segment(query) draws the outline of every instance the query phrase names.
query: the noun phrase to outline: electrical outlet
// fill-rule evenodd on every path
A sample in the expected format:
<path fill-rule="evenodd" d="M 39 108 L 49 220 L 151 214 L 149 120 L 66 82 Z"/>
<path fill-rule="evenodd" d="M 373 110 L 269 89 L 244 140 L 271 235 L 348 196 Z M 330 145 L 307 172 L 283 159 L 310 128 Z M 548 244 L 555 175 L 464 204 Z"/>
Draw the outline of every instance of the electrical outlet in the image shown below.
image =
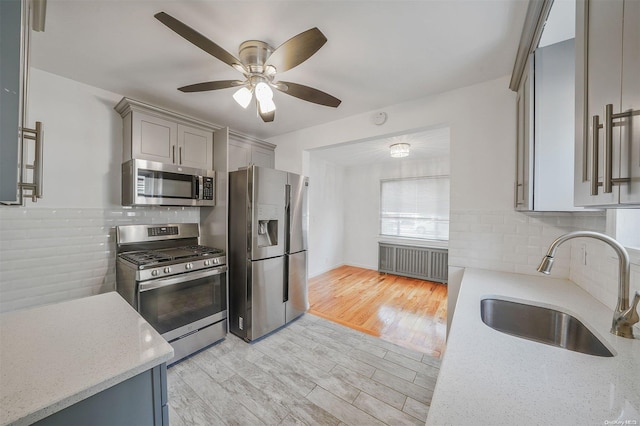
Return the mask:
<path fill-rule="evenodd" d="M 586 266 L 587 264 L 587 249 L 586 244 L 582 243 L 581 245 L 580 243 L 580 256 L 582 265 Z"/>

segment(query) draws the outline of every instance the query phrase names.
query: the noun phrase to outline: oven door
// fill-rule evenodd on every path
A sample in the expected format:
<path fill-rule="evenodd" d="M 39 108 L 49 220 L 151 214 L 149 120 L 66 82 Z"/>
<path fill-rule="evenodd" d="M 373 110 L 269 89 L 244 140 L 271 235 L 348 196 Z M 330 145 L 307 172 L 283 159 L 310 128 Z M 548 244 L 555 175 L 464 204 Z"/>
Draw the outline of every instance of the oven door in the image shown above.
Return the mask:
<path fill-rule="evenodd" d="M 226 265 L 202 271 L 192 272 L 177 276 L 154 280 L 150 280 L 139 284 L 138 305 L 138 311 L 166 340 L 170 341 L 199 329 L 220 321 L 226 318 Z"/>

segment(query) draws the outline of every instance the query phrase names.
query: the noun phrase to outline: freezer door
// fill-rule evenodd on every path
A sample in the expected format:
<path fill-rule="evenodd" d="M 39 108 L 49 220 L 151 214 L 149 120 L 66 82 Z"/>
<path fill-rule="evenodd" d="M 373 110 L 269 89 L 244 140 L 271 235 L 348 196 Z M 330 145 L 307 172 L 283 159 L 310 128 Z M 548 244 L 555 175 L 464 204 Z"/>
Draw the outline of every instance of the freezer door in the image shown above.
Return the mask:
<path fill-rule="evenodd" d="M 251 280 L 250 284 L 251 298 L 251 306 L 249 311 L 251 315 L 251 321 L 250 328 L 247 333 L 248 340 L 254 340 L 272 331 L 285 324 L 284 285 L 285 262 L 284 257 L 277 257 L 268 259 L 251 262 Z"/>
<path fill-rule="evenodd" d="M 287 249 L 287 253 L 295 253 L 307 249 L 308 210 L 308 202 L 307 191 L 309 182 L 307 177 L 302 176 L 292 173 L 288 173 L 289 201 L 288 205 L 289 219 L 289 243 Z"/>
<path fill-rule="evenodd" d="M 248 169 L 249 175 L 249 192 L 250 196 L 249 207 L 251 218 L 251 260 L 257 260 L 284 255 L 286 234 L 285 209 L 287 182 L 287 173 L 272 169 L 253 166 Z"/>
<path fill-rule="evenodd" d="M 309 306 L 308 298 L 307 277 L 307 251 L 304 251 L 288 255 L 288 279 L 287 283 L 288 289 L 288 299 L 286 303 L 286 322 L 288 323 L 308 310 Z"/>

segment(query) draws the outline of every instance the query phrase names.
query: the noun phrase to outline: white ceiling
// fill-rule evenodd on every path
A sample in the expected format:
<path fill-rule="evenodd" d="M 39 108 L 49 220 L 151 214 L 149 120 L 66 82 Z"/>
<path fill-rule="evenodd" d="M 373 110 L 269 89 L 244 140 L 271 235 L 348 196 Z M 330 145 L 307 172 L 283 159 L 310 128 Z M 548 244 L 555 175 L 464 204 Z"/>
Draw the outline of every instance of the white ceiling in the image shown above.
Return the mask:
<path fill-rule="evenodd" d="M 414 160 L 430 158 L 437 158 L 447 162 L 450 150 L 450 131 L 448 127 L 431 129 L 400 135 L 348 143 L 310 150 L 313 159 L 320 159 L 346 167 Z M 394 143 L 410 143 L 410 156 L 402 158 L 391 158 L 389 148 Z"/>
<path fill-rule="evenodd" d="M 527 6 L 526 0 L 310 1 L 142 0 L 51 0 L 47 4 L 46 31 L 32 36 L 32 65 L 37 68 L 129 97 L 197 117 L 263 139 L 437 93 L 503 76 L 511 73 Z M 281 75 L 282 79 L 314 87 L 340 98 L 343 102 L 337 109 L 315 105 L 276 91 L 274 98 L 277 109 L 274 123 L 263 123 L 252 109 L 244 110 L 232 100 L 233 89 L 199 93 L 181 93 L 176 87 L 206 81 L 240 78 L 241 74 L 178 36 L 153 17 L 158 11 L 164 11 L 197 30 L 235 56 L 240 43 L 249 39 L 259 39 L 276 47 L 293 36 L 312 27 L 318 27 L 328 39 L 327 43 L 307 61 Z"/>

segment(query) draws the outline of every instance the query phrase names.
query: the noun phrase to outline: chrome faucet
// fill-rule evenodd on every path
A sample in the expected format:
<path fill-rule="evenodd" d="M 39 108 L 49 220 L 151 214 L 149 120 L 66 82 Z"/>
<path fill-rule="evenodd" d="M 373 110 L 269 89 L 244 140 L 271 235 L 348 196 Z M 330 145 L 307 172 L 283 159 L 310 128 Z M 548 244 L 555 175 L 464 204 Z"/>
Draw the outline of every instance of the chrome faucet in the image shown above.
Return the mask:
<path fill-rule="evenodd" d="M 614 239 L 606 235 L 600 233 L 588 231 L 576 231 L 561 236 L 554 241 L 550 246 L 546 255 L 542 260 L 537 269 L 540 272 L 548 275 L 553 265 L 554 257 L 558 246 L 570 239 L 581 237 L 595 238 L 608 244 L 615 250 L 619 258 L 619 273 L 618 300 L 612 322 L 611 333 L 618 336 L 634 339 L 633 325 L 639 322 L 640 318 L 637 309 L 638 304 L 640 301 L 640 292 L 636 292 L 631 307 L 629 303 L 630 293 L 630 285 L 629 281 L 630 269 L 630 263 L 628 254 L 624 247 Z"/>

